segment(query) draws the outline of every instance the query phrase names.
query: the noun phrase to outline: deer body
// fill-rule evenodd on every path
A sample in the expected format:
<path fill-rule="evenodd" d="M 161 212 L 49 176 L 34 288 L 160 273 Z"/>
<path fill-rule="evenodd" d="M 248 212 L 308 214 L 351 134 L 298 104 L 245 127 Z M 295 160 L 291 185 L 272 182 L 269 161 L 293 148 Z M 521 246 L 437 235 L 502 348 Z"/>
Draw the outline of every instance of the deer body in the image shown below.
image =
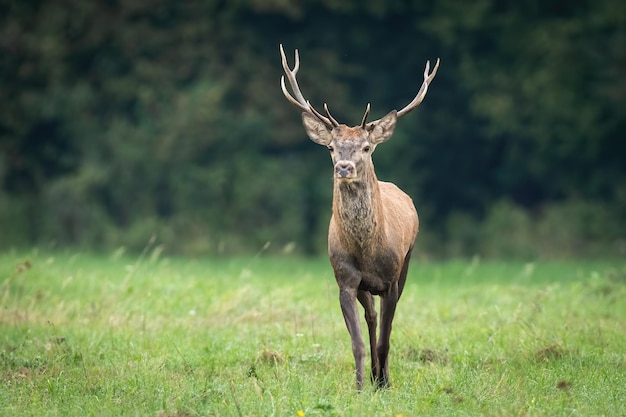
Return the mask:
<path fill-rule="evenodd" d="M 393 184 L 375 181 L 373 185 L 374 193 L 367 192 L 364 187 L 351 187 L 336 180 L 334 185 L 333 212 L 329 229 L 329 256 L 340 291 L 340 303 L 345 322 L 352 339 L 352 348 L 355 359 L 357 388 L 363 387 L 365 348 L 361 333 L 356 302 L 357 298 L 364 308 L 369 335 L 371 362 L 371 379 L 377 386 L 384 387 L 389 386 L 388 367 L 389 339 L 396 305 L 405 283 L 411 251 L 418 231 L 418 216 L 410 198 Z M 380 337 L 376 341 L 377 316 L 372 295 L 380 295 L 381 302 Z"/>
<path fill-rule="evenodd" d="M 418 231 L 418 216 L 411 199 L 392 183 L 376 181 L 373 185 L 374 194 L 361 186 L 341 184 L 339 179 L 334 185 L 333 212 L 329 225 L 328 248 L 329 256 L 336 274 L 341 276 L 341 265 L 351 264 L 360 274 L 358 288 L 370 292 L 374 295 L 384 294 L 398 275 L 406 256 L 412 248 Z M 346 279 L 342 280 L 338 280 L 339 285 L 351 283 Z"/>
<path fill-rule="evenodd" d="M 378 181 L 371 157 L 376 146 L 388 140 L 393 133 L 398 117 L 412 110 L 423 100 L 429 83 L 436 73 L 438 62 L 431 75 L 427 64 L 422 87 L 413 101 L 399 112 L 393 111 L 375 122 L 366 123 L 369 110 L 369 104 L 360 126 L 350 127 L 339 123 L 333 118 L 325 105 L 326 117 L 317 112 L 303 97 L 295 79 L 299 64 L 297 50 L 295 67 L 290 71 L 281 45 L 283 67 L 296 97 L 295 99 L 287 92 L 283 77 L 281 84 L 284 94 L 291 103 L 302 110 L 303 125 L 307 134 L 312 141 L 329 148 L 334 166 L 332 214 L 329 227 L 328 242 L 328 253 L 339 290 L 340 307 L 351 339 L 356 368 L 356 385 L 359 390 L 363 387 L 366 352 L 361 330 L 357 300 L 363 306 L 368 329 L 371 358 L 371 378 L 377 387 L 389 387 L 388 366 L 389 341 L 396 306 L 405 284 L 410 257 L 419 226 L 418 216 L 411 198 L 392 183 Z M 380 332 L 377 340 L 377 314 L 374 303 L 374 296 L 381 296 L 380 319 Z"/>

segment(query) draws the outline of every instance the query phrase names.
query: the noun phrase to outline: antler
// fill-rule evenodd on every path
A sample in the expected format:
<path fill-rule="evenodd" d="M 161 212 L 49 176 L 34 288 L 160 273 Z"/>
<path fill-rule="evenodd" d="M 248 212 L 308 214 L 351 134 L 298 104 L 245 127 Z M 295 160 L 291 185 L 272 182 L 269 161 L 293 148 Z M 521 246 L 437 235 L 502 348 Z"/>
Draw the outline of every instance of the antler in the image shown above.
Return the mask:
<path fill-rule="evenodd" d="M 285 84 L 285 76 L 281 76 L 281 88 L 283 93 L 287 100 L 302 111 L 310 114 L 314 116 L 331 128 L 338 126 L 339 124 L 330 114 L 328 107 L 325 102 L 324 108 L 327 118 L 314 109 L 308 100 L 306 100 L 301 92 L 296 79 L 296 75 L 299 69 L 299 56 L 297 48 L 295 51 L 295 64 L 293 70 L 289 68 L 282 44 L 280 44 L 280 49 L 282 64 L 283 68 L 295 97 L 295 99 L 288 91 Z"/>
<path fill-rule="evenodd" d="M 412 101 L 401 110 L 397 112 L 397 117 L 400 117 L 408 113 L 413 110 L 421 104 L 426 95 L 430 82 L 432 81 L 436 74 L 440 63 L 440 59 L 438 58 L 432 72 L 430 74 L 430 61 L 427 61 L 424 72 L 424 81 L 417 94 Z M 380 119 L 376 120 L 367 124 L 367 129 L 371 129 Z M 365 120 L 369 111 L 369 104 L 364 119 Z"/>
<path fill-rule="evenodd" d="M 366 128 L 366 124 L 367 118 L 369 114 L 370 110 L 370 103 L 368 103 L 366 108 L 365 113 L 362 119 L 361 126 L 361 128 L 365 129 Z"/>

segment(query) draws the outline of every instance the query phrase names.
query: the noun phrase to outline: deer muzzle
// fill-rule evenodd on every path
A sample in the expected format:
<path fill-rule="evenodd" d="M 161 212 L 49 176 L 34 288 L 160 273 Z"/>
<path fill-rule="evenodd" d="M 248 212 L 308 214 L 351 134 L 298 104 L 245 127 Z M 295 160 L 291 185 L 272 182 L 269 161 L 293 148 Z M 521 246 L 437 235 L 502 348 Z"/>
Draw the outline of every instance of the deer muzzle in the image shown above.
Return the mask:
<path fill-rule="evenodd" d="M 356 178 L 356 168 L 353 162 L 349 161 L 338 161 L 335 165 L 334 170 L 335 174 L 335 178 L 345 179 Z"/>

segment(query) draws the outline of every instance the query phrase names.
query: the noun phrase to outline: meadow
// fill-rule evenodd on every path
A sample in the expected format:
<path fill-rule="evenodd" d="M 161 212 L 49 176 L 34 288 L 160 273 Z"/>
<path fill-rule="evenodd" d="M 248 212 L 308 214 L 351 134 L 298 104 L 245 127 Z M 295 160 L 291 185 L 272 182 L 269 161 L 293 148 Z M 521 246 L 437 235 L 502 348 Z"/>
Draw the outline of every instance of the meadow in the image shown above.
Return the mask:
<path fill-rule="evenodd" d="M 414 259 L 394 323 L 390 359 L 391 389 L 375 390 L 368 384 L 364 391 L 356 394 L 350 341 L 340 312 L 336 286 L 328 260 L 263 257 L 220 259 L 180 259 L 164 257 L 157 247 L 135 258 L 119 252 L 104 256 L 73 252 L 7 252 L 0 255 L 0 416 L 391 416 L 626 416 L 626 261 L 561 261 L 507 262 L 479 260 L 429 261 Z"/>

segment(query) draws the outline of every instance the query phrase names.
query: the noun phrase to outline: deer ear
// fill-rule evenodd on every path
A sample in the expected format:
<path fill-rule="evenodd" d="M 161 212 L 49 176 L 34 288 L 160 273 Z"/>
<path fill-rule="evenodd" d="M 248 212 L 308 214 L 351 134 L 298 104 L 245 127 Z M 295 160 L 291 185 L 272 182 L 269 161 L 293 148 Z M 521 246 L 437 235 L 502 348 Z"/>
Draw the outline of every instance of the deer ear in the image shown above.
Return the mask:
<path fill-rule="evenodd" d="M 378 121 L 373 128 L 369 136 L 371 144 L 377 144 L 382 143 L 390 139 L 394 131 L 397 119 L 397 111 L 393 110 L 385 116 Z"/>
<path fill-rule="evenodd" d="M 308 113 L 304 112 L 302 114 L 303 124 L 306 132 L 310 139 L 314 142 L 321 145 L 328 145 L 332 141 L 332 137 L 330 132 L 327 128 L 325 124 L 315 117 Z"/>

